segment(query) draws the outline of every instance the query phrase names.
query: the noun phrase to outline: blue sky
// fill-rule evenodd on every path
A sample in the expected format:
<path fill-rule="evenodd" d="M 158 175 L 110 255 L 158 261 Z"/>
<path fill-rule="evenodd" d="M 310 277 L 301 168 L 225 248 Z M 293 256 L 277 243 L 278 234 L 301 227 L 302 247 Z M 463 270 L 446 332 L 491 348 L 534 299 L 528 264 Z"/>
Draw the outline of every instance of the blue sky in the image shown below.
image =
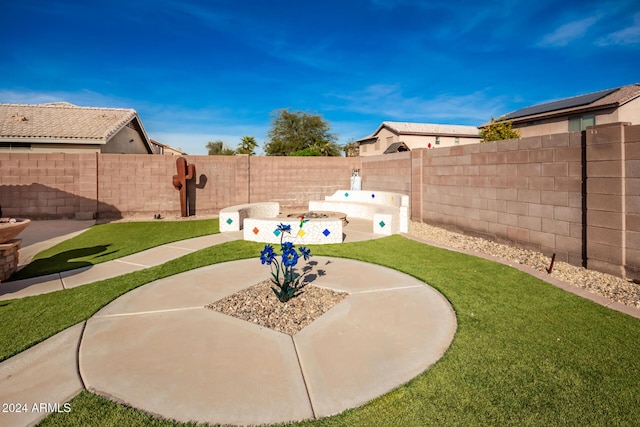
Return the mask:
<path fill-rule="evenodd" d="M 286 108 L 324 116 L 341 144 L 368 135 L 384 120 L 469 125 L 475 126 L 519 108 L 553 100 L 640 82 L 640 5 L 637 0 L 623 1 L 524 0 L 482 1 L 326 0 L 319 2 L 285 0 L 265 1 L 124 0 L 34 1 L 3 1 L 0 17 L 0 103 L 36 103 L 64 101 L 83 106 L 135 108 L 150 137 L 193 154 L 206 154 L 205 143 L 218 139 L 235 148 L 244 135 L 254 136 L 261 145 L 266 141 L 274 110 Z"/>

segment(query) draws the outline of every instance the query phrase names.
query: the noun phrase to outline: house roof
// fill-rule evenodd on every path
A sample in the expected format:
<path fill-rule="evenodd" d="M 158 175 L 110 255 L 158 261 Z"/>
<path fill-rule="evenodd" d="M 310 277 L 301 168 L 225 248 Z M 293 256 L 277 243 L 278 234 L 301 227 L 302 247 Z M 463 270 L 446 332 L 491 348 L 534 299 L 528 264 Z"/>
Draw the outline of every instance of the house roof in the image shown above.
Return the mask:
<path fill-rule="evenodd" d="M 640 84 L 634 84 L 600 91 L 536 105 L 517 110 L 507 114 L 500 118 L 518 122 L 538 119 L 547 117 L 571 114 L 608 108 L 616 108 L 640 96 Z M 488 125 L 490 123 L 485 123 L 481 127 Z"/>
<path fill-rule="evenodd" d="M 142 132 L 146 145 L 150 148 L 149 140 L 135 110 L 129 109 L 81 107 L 66 103 L 51 103 L 49 104 L 0 104 L 0 138 L 5 140 L 51 142 L 104 144 L 119 131 L 133 121 L 137 122 Z"/>
<path fill-rule="evenodd" d="M 376 135 L 384 128 L 388 129 L 392 132 L 398 135 L 424 135 L 457 136 L 464 136 L 479 137 L 479 132 L 477 127 L 473 126 L 454 125 L 444 124 L 415 123 L 407 122 L 396 122 L 386 121 L 381 123 L 374 133 L 357 141 L 362 142 L 372 141 L 376 139 Z"/>

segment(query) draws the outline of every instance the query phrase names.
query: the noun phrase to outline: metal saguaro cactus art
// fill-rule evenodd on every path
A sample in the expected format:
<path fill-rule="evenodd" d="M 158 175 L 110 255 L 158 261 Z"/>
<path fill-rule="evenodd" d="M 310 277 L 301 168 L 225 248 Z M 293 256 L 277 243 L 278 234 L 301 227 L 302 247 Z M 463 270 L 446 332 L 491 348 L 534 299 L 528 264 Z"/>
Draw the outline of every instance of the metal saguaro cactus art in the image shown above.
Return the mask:
<path fill-rule="evenodd" d="M 191 164 L 187 164 L 187 159 L 180 157 L 176 160 L 177 174 L 173 176 L 173 185 L 180 193 L 181 215 L 182 217 L 186 217 L 190 214 L 188 212 L 187 193 L 187 181 L 195 177 L 195 165 Z"/>

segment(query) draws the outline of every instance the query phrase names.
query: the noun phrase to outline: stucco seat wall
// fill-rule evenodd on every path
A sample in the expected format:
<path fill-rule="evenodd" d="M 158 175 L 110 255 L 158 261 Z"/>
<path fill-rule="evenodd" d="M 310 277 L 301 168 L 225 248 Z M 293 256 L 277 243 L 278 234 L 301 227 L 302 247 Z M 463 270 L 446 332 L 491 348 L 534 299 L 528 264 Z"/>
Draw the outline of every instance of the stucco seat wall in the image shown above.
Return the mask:
<path fill-rule="evenodd" d="M 243 229 L 244 220 L 251 217 L 272 218 L 277 217 L 280 212 L 280 206 L 278 202 L 260 202 L 227 207 L 220 210 L 219 217 L 219 226 L 220 232 L 228 232 L 239 231 Z"/>
<path fill-rule="evenodd" d="M 409 200 L 408 196 L 397 193 L 378 191 L 348 190 L 339 190 L 332 195 L 326 196 L 324 201 L 309 201 L 309 207 L 310 211 L 332 211 L 345 213 L 349 217 L 361 218 L 373 220 L 373 233 L 389 235 L 408 231 L 409 217 Z"/>

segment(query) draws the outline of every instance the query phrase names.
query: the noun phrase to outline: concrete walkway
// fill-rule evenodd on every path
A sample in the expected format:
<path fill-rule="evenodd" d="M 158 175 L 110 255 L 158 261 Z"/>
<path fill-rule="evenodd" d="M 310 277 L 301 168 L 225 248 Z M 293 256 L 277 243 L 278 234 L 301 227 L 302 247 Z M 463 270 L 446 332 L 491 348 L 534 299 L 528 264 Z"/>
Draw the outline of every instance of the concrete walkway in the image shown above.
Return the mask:
<path fill-rule="evenodd" d="M 103 263 L 55 274 L 8 282 L 0 284 L 0 301 L 42 294 L 75 287 L 101 280 L 110 278 L 162 264 L 168 261 L 198 250 L 214 245 L 241 238 L 239 233 L 225 233 L 204 236 L 167 244 L 121 258 Z"/>
<path fill-rule="evenodd" d="M 36 221 L 34 220 L 18 237 L 23 240 L 19 252 L 19 268 L 29 263 L 36 254 L 53 246 L 63 241 L 71 238 L 85 231 L 95 224 L 95 220 L 80 221 L 72 220 L 48 220 Z"/>
<path fill-rule="evenodd" d="M 9 405 L 5 411 L 0 412 L 0 426 L 10 426 L 14 427 L 34 425 L 51 413 L 65 410 L 64 404 L 84 389 L 83 384 L 78 372 L 78 350 L 81 336 L 84 326 L 84 322 L 69 328 L 15 356 L 0 363 L 0 403 Z"/>

